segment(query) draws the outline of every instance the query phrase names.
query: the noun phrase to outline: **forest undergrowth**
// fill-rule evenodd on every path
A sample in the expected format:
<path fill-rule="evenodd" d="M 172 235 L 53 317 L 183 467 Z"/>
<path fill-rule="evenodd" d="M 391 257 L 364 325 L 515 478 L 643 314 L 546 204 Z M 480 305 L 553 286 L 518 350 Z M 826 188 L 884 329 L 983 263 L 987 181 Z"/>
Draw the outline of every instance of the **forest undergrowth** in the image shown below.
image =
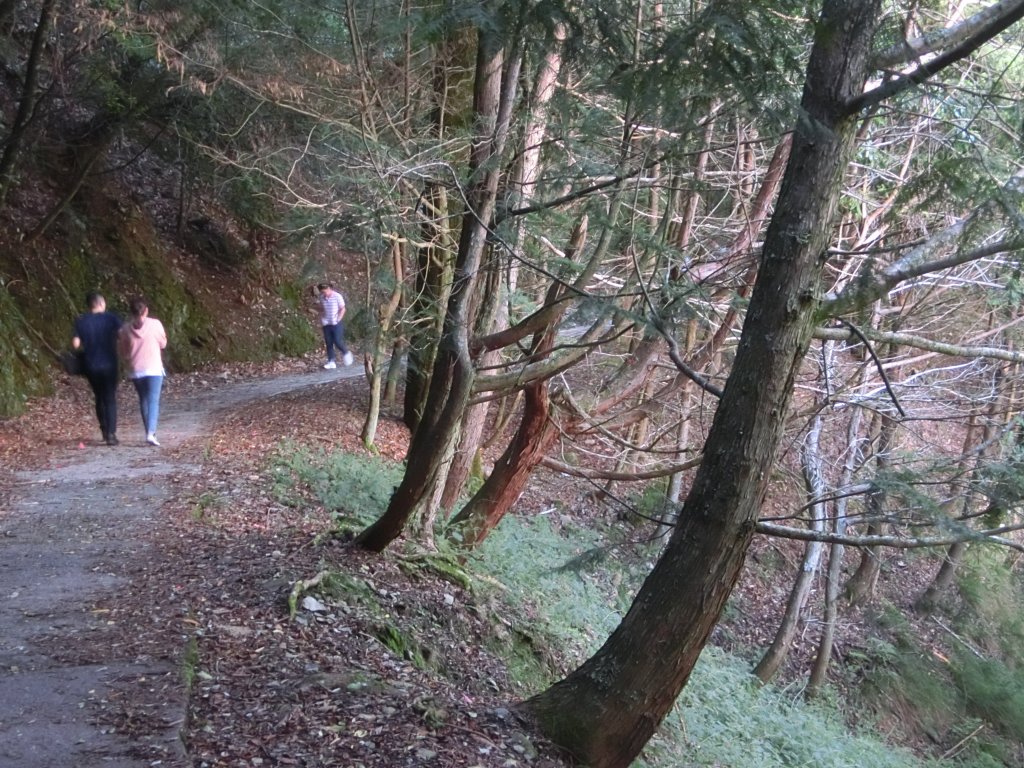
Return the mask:
<path fill-rule="evenodd" d="M 928 573 L 909 557 L 886 559 L 886 579 L 868 609 L 850 614 L 830 688 L 815 704 L 805 703 L 803 676 L 812 643 L 805 639 L 776 685 L 758 686 L 749 671 L 764 647 L 753 640 L 771 634 L 779 603 L 759 598 L 787 576 L 793 555 L 780 542 L 762 541 L 742 585 L 678 705 L 637 766 L 664 766 L 918 766 L 939 758 L 970 766 L 1014 765 L 1018 683 L 1012 671 L 1013 656 L 976 648 L 970 665 L 960 651 L 972 634 L 989 637 L 1009 651 L 1016 635 L 1015 561 L 991 550 L 964 572 L 955 614 L 909 620 L 903 603 L 912 598 L 910 572 L 924 584 Z M 495 666 L 486 683 L 499 708 L 508 707 L 555 680 L 593 652 L 616 625 L 663 543 L 650 525 L 625 519 L 592 502 L 588 487 L 544 470 L 517 504 L 517 510 L 468 558 L 446 546 L 443 526 L 435 533 L 440 552 L 423 552 L 406 545 L 383 558 L 403 570 L 456 585 L 469 613 L 480 620 L 474 652 Z M 268 449 L 253 471 L 268 479 L 265 491 L 289 510 L 321 509 L 327 521 L 317 540 L 344 541 L 380 514 L 400 476 L 404 431 L 395 418 L 387 420 L 381 455 L 372 456 L 357 445 L 355 432 L 362 395 L 357 384 L 348 384 L 341 404 L 325 390 L 310 402 L 301 394 L 247 413 L 239 435 L 258 423 L 271 433 L 276 423 L 290 427 L 284 442 L 264 433 Z M 388 587 L 363 591 L 349 563 L 338 560 L 335 587 L 311 593 L 328 605 L 361 602 L 395 621 L 381 642 L 394 654 L 435 673 L 437 684 L 464 690 L 467 680 L 444 659 L 452 648 L 467 652 L 464 638 L 443 635 L 458 625 L 431 617 L 429 605 L 395 611 Z M 340 441 L 305 441 L 303 424 L 315 435 L 327 401 L 337 412 L 331 423 L 342 425 Z M 803 637 L 814 635 L 814 616 L 808 614 Z"/>
<path fill-rule="evenodd" d="M 358 438 L 366 386 L 358 378 L 273 397 L 224 416 L 211 436 L 176 450 L 180 459 L 202 459 L 201 475 L 184 484 L 153 537 L 159 560 L 125 565 L 133 574 L 133 593 L 116 597 L 118 612 L 136 614 L 137 643 L 160 627 L 166 654 L 180 659 L 191 688 L 186 743 L 195 765 L 243 765 L 259 759 L 352 760 L 352 765 L 385 766 L 418 754 L 422 765 L 561 766 L 557 753 L 514 718 L 515 704 L 566 673 L 599 645 L 618 621 L 662 544 L 649 524 L 634 522 L 594 503 L 588 487 L 543 470 L 502 525 L 468 558 L 444 545 L 444 529 L 437 530 L 440 552 L 426 552 L 405 544 L 382 556 L 363 555 L 350 546 L 351 535 L 379 515 L 400 475 L 408 432 L 393 413 L 381 422 L 377 456 L 366 452 Z M 795 652 L 778 685 L 758 687 L 749 672 L 778 616 L 773 598 L 794 560 L 780 543 L 761 541 L 740 588 L 682 698 L 637 766 L 918 766 L 938 758 L 971 767 L 1014 765 L 1021 685 L 1012 665 L 1019 646 L 1019 586 L 1013 560 L 990 550 L 963 572 L 957 611 L 914 622 L 902 608 L 892 575 L 908 584 L 914 561 L 891 560 L 872 607 L 848 622 L 828 694 L 812 706 L 803 701 L 805 653 Z M 48 433 L 51 423 L 88 422 L 88 407 L 75 382 L 62 382 L 55 397 L 35 402 L 26 416 L 3 422 L 5 436 Z M 41 461 L 51 446 L 5 438 L 5 460 L 25 465 Z M 113 727 L 145 728 L 132 713 L 130 689 Z M 183 398 L 195 381 L 218 381 L 213 373 L 179 377 L 175 388 Z"/>

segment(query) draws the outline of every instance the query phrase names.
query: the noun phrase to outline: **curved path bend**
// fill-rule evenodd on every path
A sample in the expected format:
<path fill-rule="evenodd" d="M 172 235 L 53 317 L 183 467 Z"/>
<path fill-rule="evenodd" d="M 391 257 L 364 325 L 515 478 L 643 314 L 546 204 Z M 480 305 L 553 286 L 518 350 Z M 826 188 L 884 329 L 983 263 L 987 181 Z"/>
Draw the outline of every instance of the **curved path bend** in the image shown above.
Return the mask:
<path fill-rule="evenodd" d="M 179 733 L 187 711 L 180 666 L 156 659 L 90 659 L 74 652 L 81 638 L 102 628 L 106 620 L 91 608 L 125 583 L 124 562 L 145 556 L 142 532 L 157 525 L 155 514 L 174 491 L 171 476 L 198 472 L 199 466 L 166 451 L 210 432 L 216 413 L 252 401 L 363 374 L 360 366 L 331 371 L 325 370 L 230 382 L 188 400 L 163 402 L 159 434 L 163 449 L 144 444 L 136 412 L 122 413 L 122 444 L 114 448 L 96 444 L 67 452 L 53 469 L 14 471 L 15 484 L 9 499 L 0 498 L 0 768 L 144 768 L 187 765 Z M 97 721 L 96 712 L 114 682 L 144 679 L 151 687 L 154 702 L 146 720 L 164 725 L 140 742 Z"/>

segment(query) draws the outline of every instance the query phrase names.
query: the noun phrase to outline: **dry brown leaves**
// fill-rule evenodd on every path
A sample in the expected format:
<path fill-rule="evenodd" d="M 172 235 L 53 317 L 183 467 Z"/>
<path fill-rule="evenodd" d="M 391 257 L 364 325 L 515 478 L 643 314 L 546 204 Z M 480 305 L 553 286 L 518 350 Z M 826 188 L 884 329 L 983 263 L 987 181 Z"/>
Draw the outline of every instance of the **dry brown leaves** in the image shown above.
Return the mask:
<path fill-rule="evenodd" d="M 132 585 L 94 608 L 110 618 L 108 628 L 74 653 L 101 660 L 105 649 L 115 649 L 120 658 L 176 660 L 191 684 L 184 736 L 192 766 L 358 766 L 365 768 L 404 766 L 475 766 L 489 768 L 564 766 L 551 747 L 526 730 L 511 709 L 526 694 L 510 683 L 503 663 L 486 648 L 495 638 L 491 608 L 455 584 L 397 554 L 369 555 L 330 535 L 331 517 L 310 500 L 298 507 L 285 506 L 267 489 L 267 460 L 282 442 L 362 452 L 359 436 L 365 405 L 365 382 L 353 379 L 276 397 L 221 415 L 214 434 L 167 452 L 193 464 L 202 456 L 201 473 L 176 477 L 179 490 L 135 562 L 124 564 Z M 52 463 L 55 449 L 91 429 L 91 399 L 77 382 L 66 382 L 55 398 L 34 405 L 27 416 L 0 425 L 4 458 L 23 466 Z M 94 716 L 144 741 L 167 681 L 140 678 L 119 683 Z M 323 569 L 335 571 L 342 586 L 329 594 L 312 593 L 323 606 L 289 615 L 287 597 L 295 581 L 311 578 Z M 226 369 L 177 378 L 170 390 L 181 398 L 235 376 L 269 372 Z M 408 432 L 396 419 L 383 418 L 377 438 L 382 455 L 397 461 L 404 455 Z M 51 434 L 54 440 L 27 441 L 32 434 Z"/>

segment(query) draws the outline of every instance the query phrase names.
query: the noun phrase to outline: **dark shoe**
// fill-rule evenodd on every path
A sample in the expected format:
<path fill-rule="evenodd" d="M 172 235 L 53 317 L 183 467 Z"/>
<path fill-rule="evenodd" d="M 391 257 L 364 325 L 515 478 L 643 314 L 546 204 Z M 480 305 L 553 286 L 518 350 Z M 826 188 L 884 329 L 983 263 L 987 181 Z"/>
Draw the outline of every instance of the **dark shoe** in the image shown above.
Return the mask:
<path fill-rule="evenodd" d="M 118 438 L 113 434 L 109 434 L 106 439 L 106 444 L 109 446 L 115 446 L 119 444 Z"/>

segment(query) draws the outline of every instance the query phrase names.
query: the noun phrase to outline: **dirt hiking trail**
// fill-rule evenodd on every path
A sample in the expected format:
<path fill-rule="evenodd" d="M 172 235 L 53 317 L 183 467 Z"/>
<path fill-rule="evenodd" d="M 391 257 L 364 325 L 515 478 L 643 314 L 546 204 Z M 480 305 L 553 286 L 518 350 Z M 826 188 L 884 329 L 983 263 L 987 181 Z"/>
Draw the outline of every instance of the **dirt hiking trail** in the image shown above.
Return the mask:
<path fill-rule="evenodd" d="M 161 506 L 175 491 L 173 478 L 199 471 L 183 447 L 199 446 L 220 412 L 280 394 L 363 374 L 360 366 L 330 371 L 320 370 L 230 382 L 186 398 L 164 397 L 159 430 L 161 449 L 145 444 L 137 410 L 120 407 L 120 445 L 112 448 L 100 443 L 95 425 L 88 439 L 69 443 L 44 469 L 6 468 L 13 480 L 11 493 L 0 495 L 0 743 L 0 768 L 132 768 L 187 765 L 179 734 L 187 711 L 181 659 L 156 658 L 108 646 L 102 654 L 88 638 L 99 636 L 112 623 L 97 603 L 116 595 L 127 579 L 123 564 L 146 558 L 146 533 L 157 527 Z M 129 680 L 141 683 L 149 695 L 144 703 L 146 720 L 164 723 L 163 729 L 137 737 L 104 721 L 103 712 L 117 692 L 110 686 Z"/>

